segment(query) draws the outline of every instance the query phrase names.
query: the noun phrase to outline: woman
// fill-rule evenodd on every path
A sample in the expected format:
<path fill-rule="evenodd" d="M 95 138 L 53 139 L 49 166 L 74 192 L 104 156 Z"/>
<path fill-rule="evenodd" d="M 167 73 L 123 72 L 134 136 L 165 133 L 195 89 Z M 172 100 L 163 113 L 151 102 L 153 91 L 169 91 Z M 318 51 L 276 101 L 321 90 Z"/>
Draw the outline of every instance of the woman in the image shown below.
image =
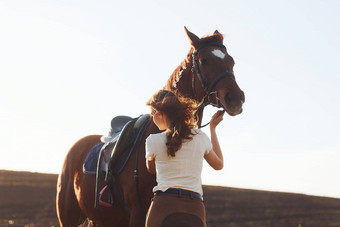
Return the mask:
<path fill-rule="evenodd" d="M 197 128 L 197 122 L 195 116 L 197 104 L 194 100 L 178 96 L 167 90 L 160 90 L 154 94 L 147 104 L 151 109 L 151 113 L 154 122 L 160 130 L 165 132 L 150 135 L 146 141 L 146 162 L 147 168 L 150 173 L 156 174 L 157 186 L 154 187 L 153 191 L 155 195 L 148 211 L 146 222 L 146 227 L 169 226 L 206 226 L 205 209 L 203 202 L 203 194 L 201 182 L 201 176 L 203 157 L 214 169 L 219 170 L 223 168 L 223 158 L 216 133 L 216 127 L 223 119 L 224 111 L 218 111 L 212 118 L 210 122 L 211 142 L 207 135 Z"/>

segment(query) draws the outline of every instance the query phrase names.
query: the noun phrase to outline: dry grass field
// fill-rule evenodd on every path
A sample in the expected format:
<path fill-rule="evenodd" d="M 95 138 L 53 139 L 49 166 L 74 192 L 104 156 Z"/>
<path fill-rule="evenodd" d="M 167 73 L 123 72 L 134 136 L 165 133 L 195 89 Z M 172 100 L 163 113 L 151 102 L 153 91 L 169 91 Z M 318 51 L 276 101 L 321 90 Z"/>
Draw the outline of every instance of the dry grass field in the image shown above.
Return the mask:
<path fill-rule="evenodd" d="M 310 196 L 299 194 L 272 192 L 230 188 L 226 187 L 204 186 L 208 225 L 210 227 L 217 227 L 221 226 L 236 227 L 299 227 L 340 227 L 340 199 Z M 25 172 L 20 172 L 0 170 L 0 226 L 19 227 L 40 227 L 59 226 L 58 223 L 55 210 L 55 200 L 57 175 Z"/>

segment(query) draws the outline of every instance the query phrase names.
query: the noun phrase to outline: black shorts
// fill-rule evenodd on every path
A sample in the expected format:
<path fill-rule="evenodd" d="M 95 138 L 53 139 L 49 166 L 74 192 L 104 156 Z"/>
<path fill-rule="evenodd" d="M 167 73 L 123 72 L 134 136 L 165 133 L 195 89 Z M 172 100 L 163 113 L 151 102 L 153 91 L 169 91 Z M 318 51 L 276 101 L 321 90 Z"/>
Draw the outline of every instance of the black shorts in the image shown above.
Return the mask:
<path fill-rule="evenodd" d="M 200 199 L 194 197 L 175 195 L 177 194 L 160 193 L 156 193 L 151 204 L 148 210 L 145 227 L 174 227 L 178 226 L 197 227 L 206 227 L 206 216 L 204 202 Z"/>

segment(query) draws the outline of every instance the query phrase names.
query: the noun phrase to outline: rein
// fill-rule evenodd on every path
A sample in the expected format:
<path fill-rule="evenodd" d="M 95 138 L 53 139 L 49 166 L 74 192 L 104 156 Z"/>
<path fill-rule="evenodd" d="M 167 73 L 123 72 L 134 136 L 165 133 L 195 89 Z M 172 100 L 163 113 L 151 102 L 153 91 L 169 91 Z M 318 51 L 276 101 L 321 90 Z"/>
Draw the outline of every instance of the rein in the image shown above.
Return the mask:
<path fill-rule="evenodd" d="M 209 105 L 209 102 L 204 102 L 206 103 L 202 103 L 197 109 L 197 110 L 202 109 L 206 106 Z M 203 128 L 210 124 L 210 120 L 209 122 L 199 127 L 199 128 Z M 222 111 L 224 112 L 222 112 L 217 116 L 219 116 L 225 112 L 225 110 Z"/>
<path fill-rule="evenodd" d="M 206 47 L 210 46 L 214 46 L 221 47 L 225 49 L 227 48 L 222 44 L 217 42 L 212 42 L 214 43 L 208 43 L 204 45 L 200 46 L 200 47 L 193 51 L 192 55 L 193 63 L 191 71 L 194 73 L 195 70 L 197 75 L 197 76 L 206 94 L 206 95 L 203 99 L 204 101 L 207 97 L 208 100 L 202 103 L 197 109 L 198 111 L 208 105 L 217 106 L 215 107 L 219 106 L 211 100 L 211 95 L 217 93 L 212 91 L 219 81 L 225 77 L 231 77 L 235 78 L 234 74 L 232 72 L 226 71 L 220 74 L 212 81 L 210 85 L 207 85 L 205 81 L 203 79 L 199 66 L 197 56 L 200 50 Z M 194 87 L 195 81 L 195 77 L 193 73 L 192 75 L 192 89 L 195 97 L 196 95 Z M 210 121 L 208 123 L 199 127 L 202 128 L 206 126 L 209 125 Z"/>

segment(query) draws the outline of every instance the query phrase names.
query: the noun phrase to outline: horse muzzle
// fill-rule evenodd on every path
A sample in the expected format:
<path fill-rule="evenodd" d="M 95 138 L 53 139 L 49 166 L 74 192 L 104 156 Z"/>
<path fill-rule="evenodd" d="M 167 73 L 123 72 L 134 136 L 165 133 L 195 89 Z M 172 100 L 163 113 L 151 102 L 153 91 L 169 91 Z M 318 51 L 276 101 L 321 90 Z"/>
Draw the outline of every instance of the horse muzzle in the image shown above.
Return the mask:
<path fill-rule="evenodd" d="M 245 96 L 243 91 L 241 91 L 237 94 L 233 94 L 229 92 L 227 92 L 223 94 L 221 94 L 221 97 L 218 97 L 220 105 L 230 116 L 235 116 L 242 113 L 243 111 L 243 104 L 245 101 Z"/>

